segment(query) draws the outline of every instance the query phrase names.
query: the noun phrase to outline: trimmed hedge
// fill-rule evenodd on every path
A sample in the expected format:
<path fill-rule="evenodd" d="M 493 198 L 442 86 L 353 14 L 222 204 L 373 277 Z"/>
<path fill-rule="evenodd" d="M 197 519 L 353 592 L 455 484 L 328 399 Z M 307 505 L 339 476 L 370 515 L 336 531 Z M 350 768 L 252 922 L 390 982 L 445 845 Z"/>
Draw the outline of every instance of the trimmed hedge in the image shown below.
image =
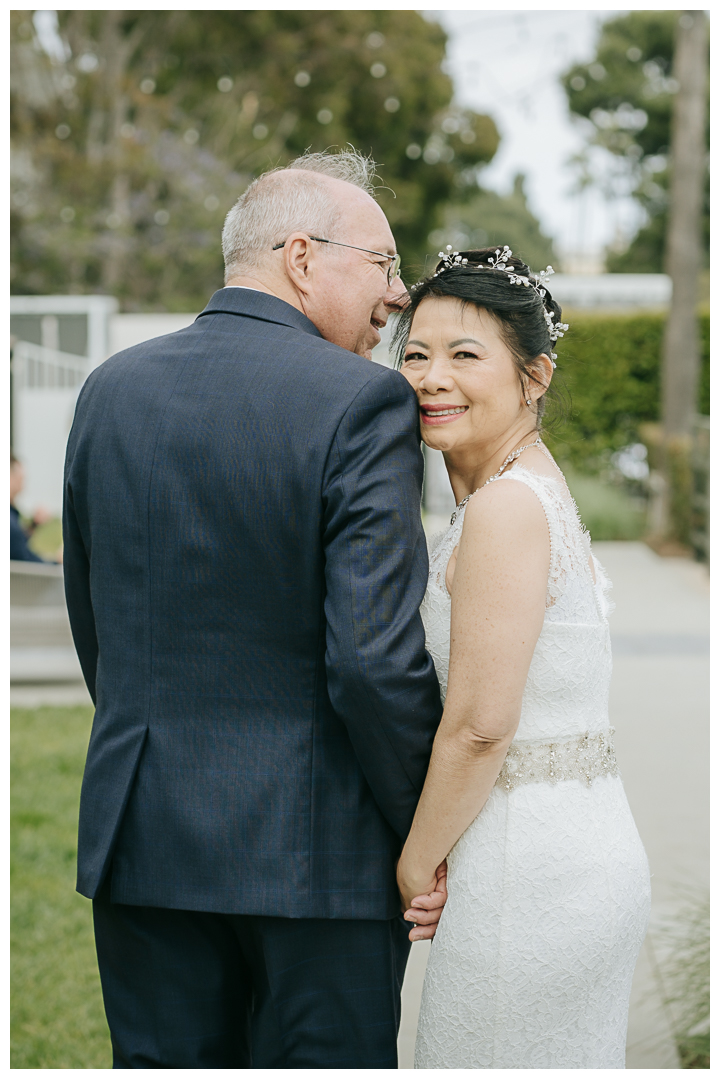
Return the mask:
<path fill-rule="evenodd" d="M 569 315 L 570 330 L 559 343 L 557 376 L 560 386 L 569 395 L 569 415 L 555 424 L 550 422 L 546 441 L 559 459 L 573 464 L 585 471 L 594 472 L 606 461 L 609 454 L 627 444 L 639 441 L 638 427 L 641 423 L 660 420 L 660 380 L 662 343 L 665 315 L 651 313 L 628 315 L 583 315 Z M 706 416 L 709 412 L 709 315 L 700 317 L 700 332 L 702 363 L 698 411 Z"/>

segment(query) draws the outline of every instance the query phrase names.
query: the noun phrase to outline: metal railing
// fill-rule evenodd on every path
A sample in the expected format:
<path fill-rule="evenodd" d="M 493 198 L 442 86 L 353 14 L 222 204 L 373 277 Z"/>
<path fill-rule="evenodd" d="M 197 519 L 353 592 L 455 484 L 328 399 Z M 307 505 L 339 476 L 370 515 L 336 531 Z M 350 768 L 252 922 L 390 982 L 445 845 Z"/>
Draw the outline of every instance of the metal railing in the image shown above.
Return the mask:
<path fill-rule="evenodd" d="M 81 386 L 88 374 L 88 362 L 86 358 L 63 352 L 18 339 L 12 346 L 11 357 L 13 384 L 14 389 L 45 389 L 52 388 L 73 389 Z"/>

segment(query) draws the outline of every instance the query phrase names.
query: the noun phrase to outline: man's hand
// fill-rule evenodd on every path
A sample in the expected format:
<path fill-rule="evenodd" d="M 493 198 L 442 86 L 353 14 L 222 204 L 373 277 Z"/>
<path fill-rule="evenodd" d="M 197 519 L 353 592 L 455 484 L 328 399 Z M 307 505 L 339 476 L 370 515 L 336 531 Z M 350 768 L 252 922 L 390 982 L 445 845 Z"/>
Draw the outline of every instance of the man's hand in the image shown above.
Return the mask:
<path fill-rule="evenodd" d="M 447 864 L 445 860 L 434 873 L 432 881 L 421 887 L 422 891 L 409 887 L 411 882 L 403 879 L 401 865 L 398 866 L 398 882 L 405 911 L 404 917 L 407 922 L 414 925 L 409 934 L 410 941 L 430 940 L 434 937 L 447 897 Z M 406 899 L 410 895 L 413 899 Z"/>

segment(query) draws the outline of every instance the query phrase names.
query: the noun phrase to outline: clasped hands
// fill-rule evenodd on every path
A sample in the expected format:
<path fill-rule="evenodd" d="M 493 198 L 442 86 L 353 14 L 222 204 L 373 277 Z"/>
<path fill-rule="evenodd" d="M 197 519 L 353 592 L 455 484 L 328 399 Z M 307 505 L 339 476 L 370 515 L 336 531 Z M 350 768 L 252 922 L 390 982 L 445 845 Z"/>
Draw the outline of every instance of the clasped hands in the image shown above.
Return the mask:
<path fill-rule="evenodd" d="M 410 942 L 433 939 L 447 898 L 447 863 L 445 859 L 430 877 L 413 872 L 412 868 L 404 864 L 401 856 L 397 868 L 397 879 L 405 921 L 416 924 L 409 932 Z"/>

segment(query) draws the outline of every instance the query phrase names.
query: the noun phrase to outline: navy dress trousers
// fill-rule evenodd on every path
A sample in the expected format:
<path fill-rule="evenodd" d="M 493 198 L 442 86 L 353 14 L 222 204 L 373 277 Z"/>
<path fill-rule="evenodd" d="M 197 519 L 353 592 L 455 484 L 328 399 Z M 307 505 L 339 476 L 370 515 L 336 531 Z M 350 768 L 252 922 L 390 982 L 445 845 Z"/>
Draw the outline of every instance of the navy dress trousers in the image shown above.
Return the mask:
<path fill-rule="evenodd" d="M 116 354 L 90 375 L 81 392 L 68 445 L 65 475 L 64 562 L 67 601 L 77 652 L 96 707 L 81 795 L 77 888 L 95 902 L 96 941 L 116 1067 L 393 1067 L 401 983 L 408 947 L 393 870 L 420 794 L 442 708 L 418 610 L 427 581 L 427 554 L 420 516 L 422 469 L 415 395 L 403 376 L 325 341 L 304 314 L 271 295 L 248 289 L 220 289 L 191 327 Z"/>

